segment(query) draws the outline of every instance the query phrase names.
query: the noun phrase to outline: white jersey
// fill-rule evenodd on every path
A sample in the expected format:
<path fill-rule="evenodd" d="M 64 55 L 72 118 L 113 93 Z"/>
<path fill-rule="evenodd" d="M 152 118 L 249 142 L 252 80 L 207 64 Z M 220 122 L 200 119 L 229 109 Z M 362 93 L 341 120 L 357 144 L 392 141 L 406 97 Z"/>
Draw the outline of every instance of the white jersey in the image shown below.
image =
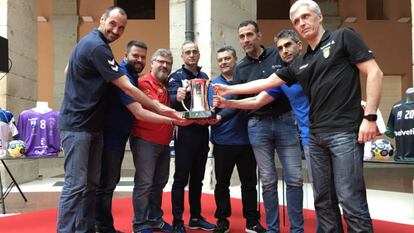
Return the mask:
<path fill-rule="evenodd" d="M 10 136 L 15 136 L 19 133 L 15 125 L 15 121 L 12 113 L 4 109 L 0 108 L 0 157 L 4 157 L 7 153 L 8 143 Z"/>

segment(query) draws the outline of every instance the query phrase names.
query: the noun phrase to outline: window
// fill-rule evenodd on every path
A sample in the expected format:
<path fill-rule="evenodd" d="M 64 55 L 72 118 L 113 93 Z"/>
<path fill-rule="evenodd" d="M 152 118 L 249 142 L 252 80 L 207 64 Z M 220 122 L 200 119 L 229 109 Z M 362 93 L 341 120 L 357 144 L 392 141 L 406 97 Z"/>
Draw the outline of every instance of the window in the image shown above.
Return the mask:
<path fill-rule="evenodd" d="M 116 6 L 123 8 L 126 12 L 128 16 L 128 19 L 155 19 L 155 0 L 116 0 L 115 2 Z"/>
<path fill-rule="evenodd" d="M 290 0 L 257 0 L 257 19 L 289 19 Z"/>
<path fill-rule="evenodd" d="M 383 0 L 367 0 L 366 3 L 366 8 L 367 20 L 382 20 L 386 19 L 384 13 L 384 5 Z"/>

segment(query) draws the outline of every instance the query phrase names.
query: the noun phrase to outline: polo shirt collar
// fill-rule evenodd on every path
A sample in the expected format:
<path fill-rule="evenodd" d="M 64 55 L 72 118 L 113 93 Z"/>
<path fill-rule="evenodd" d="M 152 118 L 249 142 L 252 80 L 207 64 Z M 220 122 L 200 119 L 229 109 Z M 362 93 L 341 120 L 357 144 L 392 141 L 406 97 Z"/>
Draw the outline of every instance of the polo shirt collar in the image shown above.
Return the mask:
<path fill-rule="evenodd" d="M 265 58 L 267 54 L 267 52 L 266 48 L 262 45 L 259 46 L 262 48 L 263 48 L 263 52 L 262 53 L 258 58 L 259 59 L 257 59 L 250 57 L 246 52 L 246 58 L 250 60 L 251 61 L 259 60 L 263 60 L 263 58 Z"/>
<path fill-rule="evenodd" d="M 101 31 L 100 32 L 98 28 L 94 28 L 94 32 L 97 33 L 100 38 L 107 44 L 109 44 L 109 43 Z"/>
<path fill-rule="evenodd" d="M 308 45 L 307 49 L 307 53 L 312 54 L 316 51 L 318 51 L 322 43 L 329 39 L 331 35 L 331 32 L 329 31 L 325 31 L 321 39 L 318 44 L 313 51 L 310 45 Z"/>
<path fill-rule="evenodd" d="M 189 75 L 193 76 L 198 77 L 198 76 L 200 73 L 202 68 L 201 66 L 197 66 L 197 74 L 195 75 L 189 70 L 185 68 L 185 67 L 184 63 L 182 66 L 182 70 L 188 74 Z"/>
<path fill-rule="evenodd" d="M 229 85 L 232 85 L 234 83 L 232 81 L 228 81 L 221 73 L 218 78 L 224 82 L 225 83 Z"/>

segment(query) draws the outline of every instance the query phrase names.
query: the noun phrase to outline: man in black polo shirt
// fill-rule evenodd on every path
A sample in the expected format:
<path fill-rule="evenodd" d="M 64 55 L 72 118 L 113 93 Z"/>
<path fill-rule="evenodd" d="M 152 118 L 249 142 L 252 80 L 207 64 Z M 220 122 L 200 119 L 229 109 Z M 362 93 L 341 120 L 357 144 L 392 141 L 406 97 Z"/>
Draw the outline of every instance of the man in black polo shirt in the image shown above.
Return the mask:
<path fill-rule="evenodd" d="M 266 222 L 269 232 L 273 233 L 280 232 L 279 220 L 278 185 L 278 180 L 275 162 L 275 148 L 281 162 L 283 169 L 285 181 L 287 185 L 287 202 L 290 225 L 291 232 L 303 232 L 303 216 L 302 212 L 303 204 L 303 191 L 302 162 L 299 138 L 293 114 L 292 115 L 290 104 L 286 96 L 281 94 L 280 98 L 258 109 L 248 111 L 248 135 L 254 154 L 260 174 L 263 190 L 262 194 L 266 213 Z M 239 43 L 247 55 L 236 65 L 233 74 L 234 84 L 246 83 L 253 80 L 262 79 L 267 77 L 283 66 L 277 48 L 273 46 L 266 48 L 260 45 L 261 35 L 257 23 L 251 20 L 247 20 L 240 23 L 238 29 Z M 246 228 L 246 232 L 264 232 L 264 229 L 258 224 L 247 224 Z M 224 109 L 221 114 L 224 120 L 230 115 L 232 110 Z M 242 98 L 247 96 L 240 96 L 236 98 Z M 283 93 L 279 86 L 279 92 Z"/>
<path fill-rule="evenodd" d="M 343 210 L 349 232 L 373 232 L 366 196 L 366 190 L 363 175 L 363 143 L 376 137 L 376 111 L 379 103 L 383 76 L 382 72 L 378 66 L 371 51 L 357 34 L 350 29 L 341 29 L 331 32 L 325 31 L 322 25 L 323 16 L 316 2 L 309 0 L 298 0 L 291 6 L 290 17 L 294 27 L 302 37 L 306 39 L 309 45 L 305 54 L 298 57 L 287 67 L 280 70 L 266 79 L 257 80 L 246 85 L 232 86 L 224 86 L 218 85 L 214 88 L 222 95 L 246 93 L 253 93 L 286 83 L 290 85 L 296 82 L 301 84 L 310 102 L 310 156 L 313 179 L 314 197 L 314 203 L 317 216 L 317 232 L 341 232 L 341 222 L 336 216 L 334 208 L 331 204 L 333 199 L 333 189 Z M 367 105 L 364 112 L 360 106 L 361 94 L 359 71 L 367 75 Z"/>
<path fill-rule="evenodd" d="M 149 110 L 155 111 L 161 114 L 178 118 L 176 111 L 149 99 L 146 95 L 135 87 L 123 73 L 116 62 L 108 44 L 118 39 L 123 34 L 127 21 L 126 11 L 118 7 L 110 7 L 101 16 L 99 28 L 95 29 L 79 41 L 71 55 L 68 66 L 65 70 L 66 78 L 64 98 L 60 113 L 59 125 L 63 147 L 65 154 L 65 174 L 64 183 L 60 199 L 57 227 L 57 232 L 94 232 L 95 196 L 96 189 L 99 182 L 101 169 L 101 160 L 103 145 L 103 138 L 102 133 L 103 127 L 105 102 L 104 95 L 110 81 Z"/>

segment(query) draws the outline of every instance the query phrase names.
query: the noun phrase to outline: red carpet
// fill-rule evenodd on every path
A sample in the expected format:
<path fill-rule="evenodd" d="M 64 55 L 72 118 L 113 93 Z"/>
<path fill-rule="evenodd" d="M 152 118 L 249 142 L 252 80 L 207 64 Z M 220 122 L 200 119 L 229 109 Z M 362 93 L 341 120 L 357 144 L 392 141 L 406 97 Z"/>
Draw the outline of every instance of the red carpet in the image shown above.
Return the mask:
<path fill-rule="evenodd" d="M 0 217 L 0 232 L 5 233 L 39 233 L 56 232 L 56 225 L 57 209 L 40 211 L 5 217 Z M 113 213 L 115 217 L 115 222 L 116 228 L 125 232 L 131 232 L 132 210 L 131 198 L 115 199 Z M 395 232 L 402 233 L 414 233 L 414 226 L 383 221 L 374 220 L 374 232 L 379 233 L 391 233 Z M 233 212 L 230 221 L 230 232 L 237 233 L 244 232 L 245 222 L 241 212 L 241 201 L 237 199 L 232 199 L 232 206 Z M 215 222 L 214 216 L 215 204 L 213 195 L 204 194 L 202 199 L 203 209 L 203 216 L 211 222 Z M 313 211 L 309 210 L 304 210 L 305 226 L 305 232 L 315 232 L 315 216 Z M 172 218 L 171 214 L 170 193 L 164 193 L 163 207 L 165 214 L 164 219 L 171 223 Z M 286 218 L 286 227 L 281 223 L 281 232 L 285 233 L 289 232 L 288 220 Z M 186 211 L 183 219 L 188 222 L 188 206 L 186 206 Z M 188 230 L 189 233 L 200 233 L 204 231 L 196 231 Z M 262 223 L 264 224 L 264 217 L 262 217 Z M 281 222 L 284 221 L 281 214 Z M 264 211 L 262 206 L 262 216 Z"/>

